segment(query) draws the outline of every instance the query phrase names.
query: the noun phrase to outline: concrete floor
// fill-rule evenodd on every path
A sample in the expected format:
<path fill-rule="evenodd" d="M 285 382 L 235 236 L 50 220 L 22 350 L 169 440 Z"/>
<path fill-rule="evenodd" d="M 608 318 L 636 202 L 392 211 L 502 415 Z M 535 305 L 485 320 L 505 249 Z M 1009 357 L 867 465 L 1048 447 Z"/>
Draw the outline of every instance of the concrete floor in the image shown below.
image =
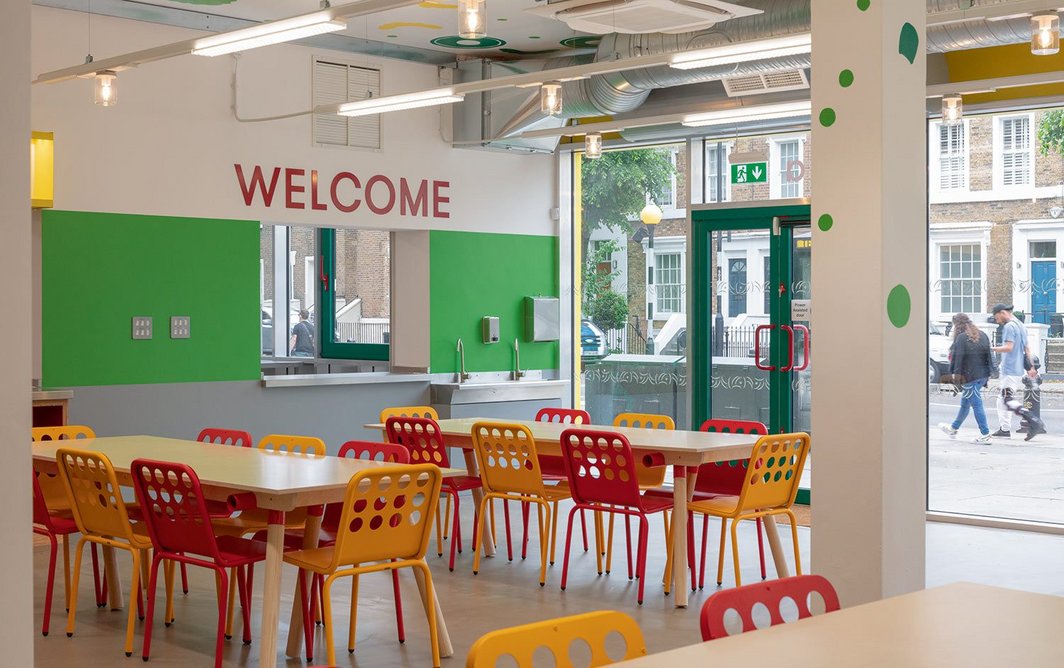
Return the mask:
<path fill-rule="evenodd" d="M 546 588 L 538 587 L 538 561 L 532 541 L 528 560 L 506 561 L 504 547 L 499 557 L 482 562 L 480 575 L 472 576 L 470 549 L 459 555 L 453 574 L 430 547 L 429 561 L 455 650 L 454 658 L 444 660 L 444 666 L 462 666 L 471 643 L 488 630 L 569 614 L 600 609 L 618 609 L 633 615 L 643 630 L 651 653 L 699 641 L 698 609 L 714 588 L 692 594 L 687 610 L 676 610 L 659 585 L 664 561 L 661 522 L 652 523 L 645 604 L 636 605 L 635 583 L 628 580 L 622 551 L 610 575 L 597 576 L 593 554 L 582 552 L 576 535 L 567 591 L 559 591 L 562 555 L 560 548 L 555 566 L 549 569 Z M 1064 576 L 1054 555 L 1064 554 L 1064 538 L 933 523 L 928 525 L 928 586 L 965 580 L 1057 594 L 1064 593 Z M 383 575 L 365 576 L 361 585 L 356 653 L 346 653 L 347 608 L 350 590 L 345 583 L 336 588 L 338 666 L 431 666 L 426 624 L 411 574 L 402 577 L 407 640 L 402 646 L 397 642 L 389 578 Z M 122 651 L 125 613 L 94 608 L 87 579 L 83 578 L 75 637 L 65 637 L 63 605 L 53 607 L 51 634 L 47 637 L 35 636 L 36 666 L 74 665 L 83 668 L 139 664 L 143 623 L 137 629 L 134 658 L 127 660 Z M 158 624 L 153 632 L 151 666 L 207 666 L 212 664 L 216 615 L 213 578 L 203 569 L 190 569 L 191 593 L 176 600 L 176 622 L 170 629 Z M 756 581 L 758 566 L 753 525 L 740 530 L 744 580 Z M 225 665 L 257 666 L 257 643 L 244 647 L 238 638 L 225 643 Z M 294 570 L 286 566 L 281 637 L 277 666 L 307 665 L 281 656 L 294 584 Z M 47 547 L 35 549 L 36 626 L 42 613 Z M 252 631 L 257 636 L 262 581 L 256 584 Z M 708 582 L 713 580 L 715 522 L 711 523 Z M 809 528 L 799 528 L 804 563 L 808 563 Z M 318 630 L 319 653 L 313 665 L 326 665 L 322 630 Z M 62 596 L 61 565 L 57 580 L 57 602 Z M 725 586 L 731 586 L 730 565 L 725 568 Z M 623 549 L 623 537 L 618 536 L 618 548 Z M 562 520 L 558 538 L 564 538 Z"/>

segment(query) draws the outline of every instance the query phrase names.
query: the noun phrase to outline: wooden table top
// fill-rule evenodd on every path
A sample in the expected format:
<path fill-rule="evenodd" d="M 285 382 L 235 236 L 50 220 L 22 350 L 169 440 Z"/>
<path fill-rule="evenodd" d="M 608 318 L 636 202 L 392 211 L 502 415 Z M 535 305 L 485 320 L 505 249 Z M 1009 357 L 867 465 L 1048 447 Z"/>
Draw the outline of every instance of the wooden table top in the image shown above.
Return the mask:
<path fill-rule="evenodd" d="M 1060 631 L 1064 616 L 1064 598 L 968 583 L 958 583 L 883 600 L 791 623 L 697 644 L 616 664 L 628 668 L 674 668 L 678 666 L 722 666 L 753 665 L 798 667 L 959 668 L 1013 666 L 1029 668 L 1064 665 L 1064 635 Z M 692 624 L 692 635 L 698 636 L 697 626 Z"/>
<path fill-rule="evenodd" d="M 386 465 L 381 462 L 327 456 L 321 457 L 300 455 L 150 436 L 123 436 L 67 441 L 47 441 L 33 443 L 33 459 L 55 462 L 56 452 L 61 446 L 103 452 L 120 475 L 129 475 L 131 462 L 138 457 L 187 464 L 195 470 L 208 495 L 211 489 L 244 491 L 257 493 L 261 505 L 264 498 L 322 493 L 340 500 L 351 477 L 361 470 Z M 464 471 L 444 469 L 444 476 L 461 475 Z"/>
<path fill-rule="evenodd" d="M 604 430 L 623 434 L 629 441 L 633 449 L 660 452 L 673 452 L 698 454 L 713 453 L 722 459 L 748 458 L 752 448 L 759 438 L 755 435 L 676 430 L 663 430 L 595 425 L 573 425 L 525 420 L 507 420 L 495 418 L 456 418 L 438 420 L 441 431 L 448 436 L 469 436 L 474 424 L 480 421 L 504 422 L 524 425 L 529 429 L 537 443 L 557 443 L 565 430 L 572 428 L 582 428 Z M 365 424 L 366 428 L 384 430 L 384 424 Z"/>

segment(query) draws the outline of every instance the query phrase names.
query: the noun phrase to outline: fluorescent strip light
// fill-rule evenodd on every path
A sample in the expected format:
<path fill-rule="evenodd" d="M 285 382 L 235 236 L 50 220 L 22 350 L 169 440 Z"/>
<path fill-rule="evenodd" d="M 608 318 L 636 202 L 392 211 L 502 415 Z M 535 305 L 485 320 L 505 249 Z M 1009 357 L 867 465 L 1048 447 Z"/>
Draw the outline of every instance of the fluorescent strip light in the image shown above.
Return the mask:
<path fill-rule="evenodd" d="M 811 53 L 811 34 L 803 34 L 765 40 L 731 44 L 675 54 L 669 60 L 670 67 L 683 70 L 695 69 Z"/>
<path fill-rule="evenodd" d="M 736 108 L 726 110 L 687 115 L 682 119 L 682 125 L 689 127 L 700 127 L 760 121 L 803 116 L 811 114 L 811 103 L 807 101 Z"/>
<path fill-rule="evenodd" d="M 346 29 L 346 23 L 339 20 L 332 20 L 328 12 L 319 12 L 270 22 L 201 39 L 195 41 L 191 54 L 203 56 L 216 56 L 304 38 Z"/>
<path fill-rule="evenodd" d="M 456 94 L 452 89 L 448 88 L 362 100 L 341 104 L 336 110 L 337 115 L 352 117 L 362 116 L 389 112 L 455 103 L 464 100 L 464 94 Z"/>

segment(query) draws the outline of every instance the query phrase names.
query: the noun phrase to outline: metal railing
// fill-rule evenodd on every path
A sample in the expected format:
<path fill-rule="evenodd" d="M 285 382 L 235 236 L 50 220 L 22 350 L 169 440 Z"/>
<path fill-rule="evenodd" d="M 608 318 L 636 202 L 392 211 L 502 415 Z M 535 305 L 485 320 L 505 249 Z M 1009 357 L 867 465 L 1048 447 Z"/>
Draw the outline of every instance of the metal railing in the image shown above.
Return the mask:
<path fill-rule="evenodd" d="M 713 351 L 713 356 L 740 357 L 752 357 L 754 348 L 756 325 L 747 326 L 729 326 L 724 328 L 723 345 L 718 349 Z M 607 353 L 636 354 L 647 354 L 647 342 L 643 335 L 631 322 L 624 327 L 605 331 Z M 762 346 L 768 346 L 768 331 L 762 333 Z"/>
<path fill-rule="evenodd" d="M 358 322 L 354 323 L 341 323 L 337 324 L 338 336 L 338 342 L 347 343 L 363 343 L 386 344 L 390 342 L 390 322 Z"/>

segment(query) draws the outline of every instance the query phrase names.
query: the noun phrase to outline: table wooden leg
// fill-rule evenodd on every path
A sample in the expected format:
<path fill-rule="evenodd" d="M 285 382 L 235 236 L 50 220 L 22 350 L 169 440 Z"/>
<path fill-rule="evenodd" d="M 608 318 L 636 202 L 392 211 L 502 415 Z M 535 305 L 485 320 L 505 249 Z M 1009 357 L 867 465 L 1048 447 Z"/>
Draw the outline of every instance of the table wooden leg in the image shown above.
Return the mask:
<path fill-rule="evenodd" d="M 299 658 L 303 645 L 303 621 L 298 602 L 300 599 L 298 579 L 297 580 L 294 592 L 287 644 L 286 655 L 291 658 Z M 322 517 L 323 508 L 310 508 L 305 525 L 303 547 L 309 549 L 318 547 L 318 540 Z M 308 585 L 313 584 L 313 577 L 308 573 Z M 331 628 L 327 628 L 327 632 L 331 632 Z"/>
<path fill-rule="evenodd" d="M 688 495 L 686 469 L 682 466 L 674 466 L 674 507 L 672 515 L 671 527 L 673 547 L 673 583 L 672 592 L 675 598 L 675 606 L 679 608 L 686 608 L 688 603 L 687 562 L 687 509 Z"/>
<path fill-rule="evenodd" d="M 284 542 L 284 512 L 270 511 L 269 518 L 264 576 L 263 603 L 259 639 L 260 653 L 259 668 L 276 668 L 276 650 L 279 619 L 282 562 Z"/>
<path fill-rule="evenodd" d="M 111 610 L 119 610 L 123 608 L 123 597 L 120 577 L 118 571 L 114 548 L 109 546 L 103 546 L 104 564 L 108 587 L 108 599 Z"/>
<path fill-rule="evenodd" d="M 775 519 L 772 515 L 763 517 L 765 530 L 771 550 L 778 577 L 782 578 L 790 575 L 786 557 L 781 544 Z"/>
<path fill-rule="evenodd" d="M 441 657 L 448 657 L 453 656 L 454 652 L 440 604 L 439 597 L 439 591 L 435 589 L 433 598 L 435 613 L 437 624 L 437 636 L 440 654 Z M 415 568 L 413 570 L 421 599 L 424 602 L 426 595 L 425 588 L 426 584 L 423 573 L 419 569 Z"/>
<path fill-rule="evenodd" d="M 490 522 L 484 522 L 484 534 L 482 543 L 485 557 L 493 557 L 496 552 L 494 537 L 491 529 Z M 479 477 L 474 451 L 468 450 L 463 450 L 467 471 L 470 476 Z M 475 506 L 478 510 L 484 495 L 482 488 L 474 488 L 472 493 Z"/>

